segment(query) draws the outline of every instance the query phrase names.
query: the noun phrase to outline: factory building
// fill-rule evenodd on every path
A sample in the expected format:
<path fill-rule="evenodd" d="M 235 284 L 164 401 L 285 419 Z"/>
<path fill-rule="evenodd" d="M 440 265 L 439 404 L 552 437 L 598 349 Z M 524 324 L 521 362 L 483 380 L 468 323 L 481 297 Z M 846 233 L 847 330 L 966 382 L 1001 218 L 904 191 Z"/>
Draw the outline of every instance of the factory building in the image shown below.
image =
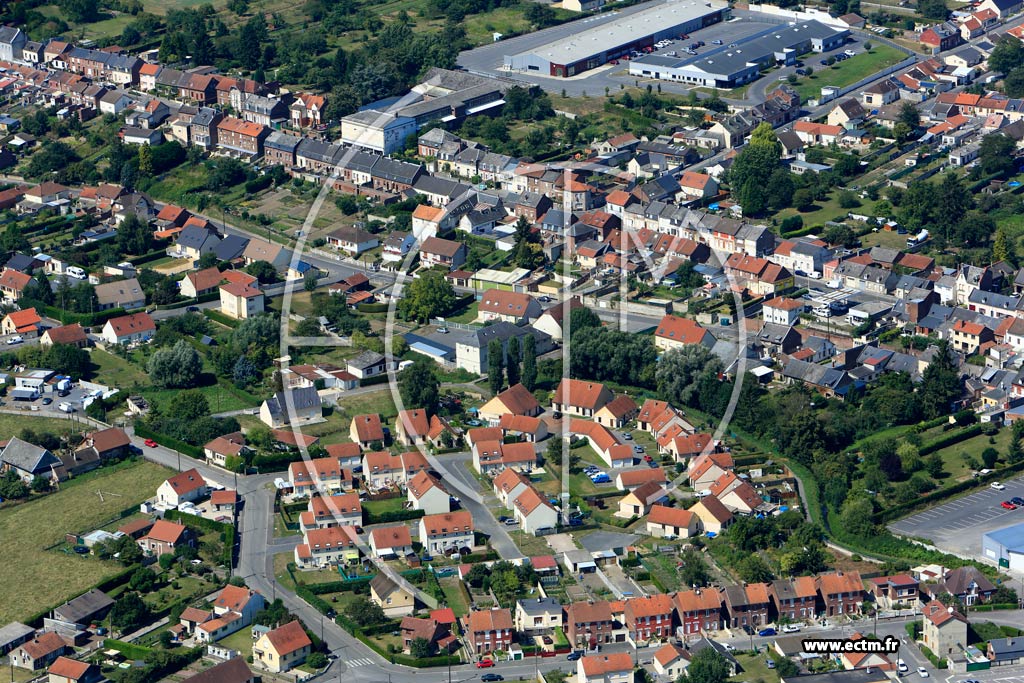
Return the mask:
<path fill-rule="evenodd" d="M 836 29 L 813 20 L 785 26 L 774 27 L 740 43 L 723 46 L 701 55 L 674 58 L 658 55 L 645 55 L 630 62 L 629 71 L 631 76 L 686 83 L 690 85 L 723 88 L 731 88 L 743 85 L 759 78 L 762 70 L 778 64 L 793 65 L 800 55 L 812 52 L 818 53 L 833 50 L 846 42 L 850 34 L 848 29 Z"/>
<path fill-rule="evenodd" d="M 719 1 L 672 0 L 654 7 L 627 15 L 620 20 L 613 20 L 532 50 L 504 57 L 505 69 L 556 77 L 571 77 L 600 66 L 629 54 L 633 50 L 641 50 L 663 39 L 678 39 L 680 36 L 726 20 L 729 14 L 728 4 Z"/>

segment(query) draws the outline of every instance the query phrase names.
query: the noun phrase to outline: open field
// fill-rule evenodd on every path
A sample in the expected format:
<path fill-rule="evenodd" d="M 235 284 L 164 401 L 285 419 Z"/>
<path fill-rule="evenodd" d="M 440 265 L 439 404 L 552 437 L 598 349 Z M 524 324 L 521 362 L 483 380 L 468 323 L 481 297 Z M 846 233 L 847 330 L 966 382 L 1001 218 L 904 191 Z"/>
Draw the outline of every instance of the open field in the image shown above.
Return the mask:
<path fill-rule="evenodd" d="M 28 428 L 35 432 L 48 432 L 58 435 L 68 434 L 74 431 L 81 431 L 81 426 L 66 419 L 37 417 L 29 413 L 18 415 L 7 413 L 0 413 L 0 431 L 5 437 L 16 436 L 24 429 Z"/>
<path fill-rule="evenodd" d="M 830 67 L 822 66 L 815 60 L 808 58 L 807 62 L 814 70 L 809 77 L 800 79 L 795 87 L 802 100 L 819 97 L 821 88 L 826 86 L 843 87 L 850 85 L 904 59 L 905 54 L 893 47 L 886 45 L 874 45 L 870 51 L 860 53 L 853 57 L 837 63 Z"/>
<path fill-rule="evenodd" d="M 92 348 L 89 352 L 92 367 L 89 376 L 94 380 L 99 379 L 111 386 L 115 386 L 124 390 L 134 386 L 148 386 L 150 383 L 148 375 L 139 367 L 129 361 L 97 348 Z"/>
<path fill-rule="evenodd" d="M 64 484 L 59 492 L 0 511 L 0 538 L 4 539 L 5 560 L 4 579 L 0 584 L 0 623 L 23 619 L 84 591 L 105 577 L 118 572 L 119 565 L 46 548 L 62 542 L 65 534 L 92 530 L 118 515 L 123 510 L 134 508 L 154 493 L 156 488 L 172 472 L 153 463 L 136 462 L 114 470 L 100 470 Z M 33 586 L 33 590 L 25 590 L 24 586 Z M 104 493 L 101 501 L 98 490 Z"/>

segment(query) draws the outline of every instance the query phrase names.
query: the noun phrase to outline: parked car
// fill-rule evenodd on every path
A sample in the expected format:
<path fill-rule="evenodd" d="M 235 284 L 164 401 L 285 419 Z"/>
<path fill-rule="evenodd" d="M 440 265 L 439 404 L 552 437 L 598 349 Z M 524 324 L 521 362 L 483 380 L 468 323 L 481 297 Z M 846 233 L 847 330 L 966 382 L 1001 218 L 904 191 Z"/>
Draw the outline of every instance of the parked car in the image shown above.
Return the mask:
<path fill-rule="evenodd" d="M 476 664 L 476 668 L 490 668 L 495 666 L 494 660 L 490 659 L 480 659 Z"/>
<path fill-rule="evenodd" d="M 23 337 L 19 335 L 14 336 L 9 338 L 6 343 L 9 345 L 12 345 L 21 343 L 24 341 Z"/>
<path fill-rule="evenodd" d="M 638 454 L 643 453 L 644 453 L 644 447 L 643 447 L 639 445 L 635 445 L 633 448 L 634 452 Z"/>
<path fill-rule="evenodd" d="M 923 666 L 919 666 L 917 669 L 917 673 L 923 678 L 928 678 L 929 676 L 929 672 Z"/>
<path fill-rule="evenodd" d="M 766 665 L 768 669 L 775 669 L 776 665 L 774 660 L 770 658 L 769 657 L 766 661 Z"/>
<path fill-rule="evenodd" d="M 155 440 L 151 439 L 145 439 L 144 444 L 148 447 L 153 448 L 157 447 L 157 443 Z"/>
<path fill-rule="evenodd" d="M 713 46 L 714 45 L 722 45 L 723 43 L 723 41 L 719 39 L 716 39 L 712 41 Z"/>
<path fill-rule="evenodd" d="M 801 626 L 798 624 L 787 624 L 782 627 L 782 631 L 785 633 L 793 633 L 801 631 Z"/>
<path fill-rule="evenodd" d="M 768 627 L 762 629 L 758 631 L 757 635 L 763 637 L 776 636 L 776 631 L 773 627 Z"/>
<path fill-rule="evenodd" d="M 909 671 L 909 666 L 901 659 L 897 661 L 898 671 L 904 673 Z"/>
<path fill-rule="evenodd" d="M 544 645 L 552 645 L 553 643 L 553 639 L 549 636 L 546 635 L 541 638 Z"/>
<path fill-rule="evenodd" d="M 573 651 L 568 654 L 566 658 L 569 661 L 575 661 L 580 659 L 583 655 L 583 653 L 579 651 Z"/>
<path fill-rule="evenodd" d="M 518 521 L 516 519 L 512 518 L 508 518 L 503 522 L 507 526 L 514 526 L 518 525 Z"/>
<path fill-rule="evenodd" d="M 997 481 L 990 484 L 990 488 L 1001 491 L 1006 489 L 1005 485 Z"/>
<path fill-rule="evenodd" d="M 1009 501 L 1004 501 L 1000 504 L 1002 508 L 1009 510 L 1013 510 L 1018 509 L 1016 505 Z"/>
<path fill-rule="evenodd" d="M 198 306 L 191 305 L 186 308 L 187 313 L 188 312 L 199 312 L 200 310 Z"/>
<path fill-rule="evenodd" d="M 1024 505 L 1024 498 L 1018 497 L 1014 497 L 1010 499 L 1010 501 L 1019 507 Z"/>
<path fill-rule="evenodd" d="M 622 436 L 623 440 L 624 440 L 628 441 L 633 439 L 633 437 L 630 433 L 626 432 L 623 432 Z"/>
<path fill-rule="evenodd" d="M 45 405 L 50 405 L 53 401 L 53 399 L 49 397 L 46 397 L 42 399 L 42 404 Z"/>
<path fill-rule="evenodd" d="M 504 681 L 503 676 L 493 673 L 489 673 L 481 675 L 480 680 L 484 682 L 493 682 Z"/>

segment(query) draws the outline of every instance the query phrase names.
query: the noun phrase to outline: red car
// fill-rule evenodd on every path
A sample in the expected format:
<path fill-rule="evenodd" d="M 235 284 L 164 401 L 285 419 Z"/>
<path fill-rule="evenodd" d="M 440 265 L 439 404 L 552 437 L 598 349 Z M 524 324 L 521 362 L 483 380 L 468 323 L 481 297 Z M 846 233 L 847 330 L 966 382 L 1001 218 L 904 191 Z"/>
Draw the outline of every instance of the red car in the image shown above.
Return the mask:
<path fill-rule="evenodd" d="M 1017 506 L 1013 503 L 1009 501 L 1004 501 L 1000 504 L 1002 508 L 1009 510 L 1013 510 L 1017 509 Z"/>
<path fill-rule="evenodd" d="M 157 447 L 158 444 L 152 439 L 145 439 L 144 444 L 148 447 L 153 448 Z"/>
<path fill-rule="evenodd" d="M 476 663 L 476 668 L 490 668 L 495 666 L 494 660 L 489 659 L 482 659 Z"/>

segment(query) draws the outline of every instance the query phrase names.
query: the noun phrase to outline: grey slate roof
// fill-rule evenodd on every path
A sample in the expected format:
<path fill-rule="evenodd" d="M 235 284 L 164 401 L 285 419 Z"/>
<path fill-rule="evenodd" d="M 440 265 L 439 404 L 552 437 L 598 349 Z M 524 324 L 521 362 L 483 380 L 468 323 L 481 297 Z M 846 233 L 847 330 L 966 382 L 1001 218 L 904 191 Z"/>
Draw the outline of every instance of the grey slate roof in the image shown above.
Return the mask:
<path fill-rule="evenodd" d="M 71 623 L 82 624 L 88 623 L 93 617 L 111 608 L 115 601 L 98 589 L 93 589 L 54 609 L 54 617 Z"/>
<path fill-rule="evenodd" d="M 227 235 L 215 248 L 213 252 L 219 260 L 228 261 L 240 257 L 244 251 L 249 242 L 249 238 L 236 235 Z"/>
<path fill-rule="evenodd" d="M 52 466 L 59 465 L 61 461 L 48 450 L 22 440 L 17 437 L 12 437 L 0 455 L 0 461 L 17 469 L 34 475 L 46 473 Z"/>
<path fill-rule="evenodd" d="M 281 416 L 285 415 L 292 409 L 299 411 L 321 406 L 321 400 L 315 387 L 303 387 L 284 391 L 280 391 L 266 401 L 268 410 L 272 416 Z"/>
<path fill-rule="evenodd" d="M 182 230 L 177 239 L 177 244 L 183 248 L 202 249 L 210 240 L 214 240 L 215 244 L 219 242 L 219 238 L 209 231 L 203 228 L 196 226 L 188 226 Z"/>

